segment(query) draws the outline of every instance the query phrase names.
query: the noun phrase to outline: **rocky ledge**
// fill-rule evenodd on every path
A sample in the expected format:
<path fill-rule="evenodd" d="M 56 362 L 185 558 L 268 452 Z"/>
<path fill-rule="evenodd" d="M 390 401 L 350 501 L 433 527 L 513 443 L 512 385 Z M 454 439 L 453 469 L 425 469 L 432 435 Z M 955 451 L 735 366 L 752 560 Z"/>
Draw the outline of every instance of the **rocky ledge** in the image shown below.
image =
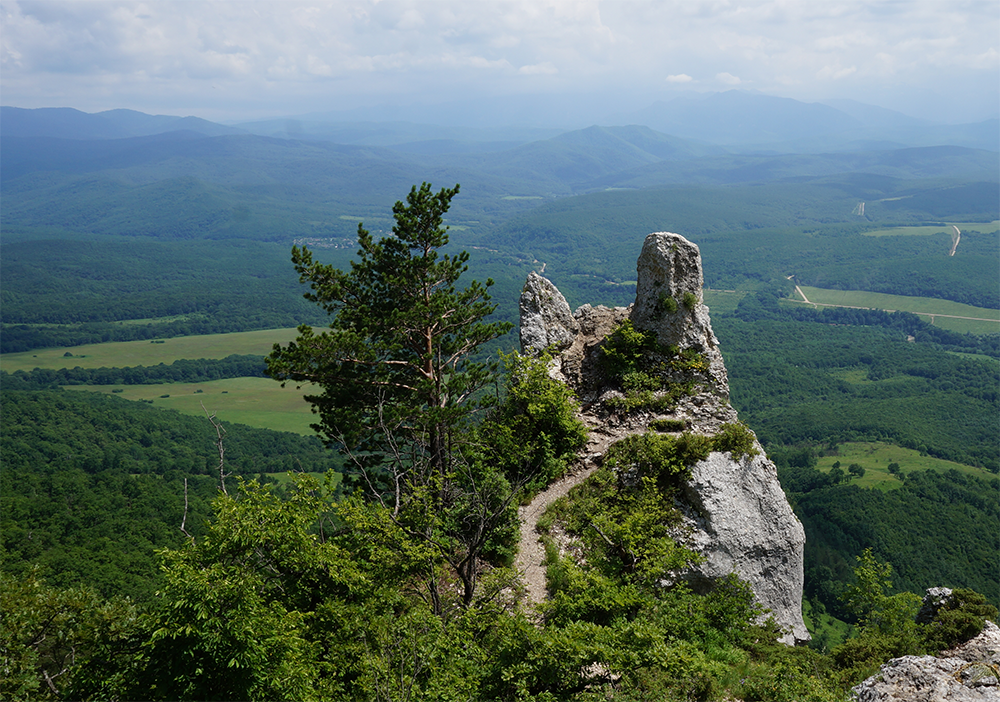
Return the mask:
<path fill-rule="evenodd" d="M 906 656 L 894 659 L 881 666 L 880 672 L 852 689 L 858 702 L 981 702 L 1000 700 L 1000 627 L 988 620 L 984 629 L 978 636 L 952 650 L 943 652 L 937 656 Z"/>
<path fill-rule="evenodd" d="M 702 295 L 703 277 L 699 248 L 678 234 L 661 232 L 648 235 L 637 263 L 637 298 L 630 308 L 581 306 L 574 313 L 559 290 L 546 278 L 530 273 L 520 299 L 522 352 L 527 354 L 552 353 L 551 375 L 573 388 L 582 404 L 583 420 L 603 437 L 579 458 L 584 466 L 600 463 L 605 448 L 630 435 L 650 431 L 653 423 L 662 428 L 664 422 L 691 432 L 715 436 L 725 424 L 737 421 L 737 414 L 729 403 L 728 376 Z M 686 526 L 677 534 L 705 557 L 704 562 L 676 576 L 687 580 L 698 589 L 734 571 L 750 584 L 760 604 L 769 610 L 784 633 L 783 640 L 790 644 L 810 639 L 801 614 L 804 532 L 780 488 L 775 467 L 752 436 L 757 455 L 735 459 L 731 453 L 714 452 L 693 466 L 692 475 L 677 506 L 685 513 Z M 601 361 L 602 349 L 613 330 L 626 319 L 640 332 L 653 333 L 661 346 L 692 360 L 685 371 L 662 370 L 666 381 L 697 376 L 680 398 L 643 407 L 623 409 L 621 383 L 609 378 Z"/>

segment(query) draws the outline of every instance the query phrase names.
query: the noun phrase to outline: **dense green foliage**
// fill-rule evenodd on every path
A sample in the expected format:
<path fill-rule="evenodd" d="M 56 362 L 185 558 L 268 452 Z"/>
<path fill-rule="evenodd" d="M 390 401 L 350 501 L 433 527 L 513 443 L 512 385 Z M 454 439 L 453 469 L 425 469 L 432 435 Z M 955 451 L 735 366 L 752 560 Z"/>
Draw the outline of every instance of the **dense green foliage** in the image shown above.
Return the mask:
<path fill-rule="evenodd" d="M 512 502 L 516 495 L 488 448 L 463 450 L 471 437 L 471 421 L 479 405 L 477 395 L 496 378 L 497 360 L 476 357 L 481 347 L 509 332 L 511 324 L 485 320 L 494 310 L 488 291 L 493 281 L 472 281 L 463 290 L 456 287 L 470 256 L 464 251 L 454 256 L 439 252 L 450 241 L 442 220 L 460 186 L 434 193 L 426 182 L 392 207 L 395 223 L 391 235 L 377 241 L 359 223 L 358 238 L 360 248 L 349 272 L 316 262 L 308 249 L 292 248 L 292 259 L 303 283 L 311 285 L 306 297 L 333 316 L 329 330 L 316 335 L 308 325 L 299 326 L 299 337 L 285 348 L 277 344 L 267 360 L 269 375 L 282 382 L 311 383 L 323 392 L 306 396 L 320 420 L 312 426 L 344 454 L 364 491 L 388 513 L 401 532 L 435 551 L 463 583 L 463 604 L 470 607 L 475 599 L 481 559 L 500 532 L 512 533 Z M 436 564 L 423 573 L 435 613 L 442 611 Z"/>
<path fill-rule="evenodd" d="M 993 604 L 1000 604 L 1000 582 L 995 567 L 995 555 L 1000 549 L 1000 536 L 994 527 L 1000 520 L 1000 485 L 995 478 L 988 481 L 952 471 L 942 474 L 929 471 L 909 472 L 903 478 L 903 487 L 887 492 L 861 488 L 848 484 L 831 484 L 830 476 L 808 467 L 782 465 L 779 461 L 779 478 L 806 530 L 806 596 L 843 619 L 847 614 L 837 599 L 849 578 L 851 558 L 869 547 L 880 558 L 893 565 L 897 587 L 916 593 L 935 586 L 969 587 L 986 595 Z"/>
<path fill-rule="evenodd" d="M 155 549 L 180 544 L 185 505 L 184 479 L 188 486 L 187 530 L 196 535 L 208 514 L 210 501 L 219 488 L 218 461 L 215 431 L 206 419 L 185 416 L 105 395 L 56 391 L 22 392 L 5 389 L 0 415 L 3 431 L 0 441 L 0 511 L 4 572 L 23 574 L 31 563 L 43 566 L 52 583 L 65 587 L 83 585 L 94 587 L 104 596 L 121 593 L 147 600 L 158 583 Z M 282 471 L 324 471 L 340 467 L 336 456 L 327 453 L 317 439 L 226 424 L 226 471 L 249 476 Z"/>
<path fill-rule="evenodd" d="M 202 382 L 227 378 L 248 377 L 266 377 L 266 366 L 262 357 L 250 355 L 230 355 L 223 359 L 182 359 L 169 364 L 162 363 L 155 366 L 137 366 L 118 368 L 85 369 L 80 367 L 59 369 L 37 369 L 28 372 L 16 371 L 12 375 L 0 370 L 0 380 L 6 389 L 14 390 L 41 389 L 69 385 L 129 385 Z"/>
<path fill-rule="evenodd" d="M 969 637 L 999 601 L 996 480 L 895 468 L 902 487 L 885 493 L 858 487 L 859 470 L 816 471 L 811 460 L 847 439 L 880 439 L 997 472 L 998 396 L 1000 337 L 955 335 L 900 313 L 785 308 L 776 301 L 792 283 L 933 297 L 997 308 L 1000 236 L 969 230 L 951 257 L 946 222 L 990 222 L 999 217 L 995 153 L 945 147 L 878 153 L 734 156 L 644 130 L 595 128 L 496 154 L 433 157 L 433 176 L 467 184 L 449 219 L 454 231 L 440 258 L 497 281 L 494 320 L 513 320 L 524 275 L 541 266 L 573 303 L 629 304 L 634 296 L 634 253 L 649 231 L 676 230 L 700 245 L 708 287 L 752 290 L 731 319 L 713 318 L 729 370 L 734 405 L 765 442 L 807 532 L 806 589 L 814 610 L 858 622 L 857 637 L 828 656 L 774 646 L 774 631 L 759 625 L 747 587 L 731 578 L 704 595 L 658 583 L 664 571 L 692 557 L 670 539 L 672 495 L 690 456 L 712 448 L 748 456 L 749 432 L 734 424 L 710 440 L 677 434 L 687 427 L 670 420 L 612 451 L 619 474 L 603 470 L 558 509 L 559 528 L 580 541 L 582 560 L 550 551 L 550 603 L 539 626 L 516 602 L 518 580 L 508 569 L 517 533 L 515 503 L 564 471 L 566 457 L 586 440 L 565 387 L 551 382 L 541 364 L 512 355 L 503 381 L 478 376 L 448 397 L 465 396 L 487 378 L 499 387 L 492 409 L 456 422 L 448 470 L 423 482 L 410 472 L 431 453 L 428 425 L 457 417 L 453 407 L 383 433 L 376 452 L 352 450 L 360 496 L 336 501 L 333 489 L 302 478 L 290 493 L 249 481 L 220 495 L 215 429 L 207 422 L 108 397 L 35 390 L 56 384 L 176 382 L 260 374 L 260 359 L 247 357 L 146 367 L 3 374 L 1 630 L 5 697 L 288 699 L 681 699 L 840 700 L 846 685 L 898 652 L 925 652 Z M 316 260 L 301 255 L 299 272 L 333 273 L 356 249 L 406 259 L 389 234 L 389 195 L 420 179 L 429 159 L 384 149 L 233 136 L 210 139 L 176 136 L 100 142 L 3 139 L 2 351 L 323 323 L 323 312 L 303 301 L 285 257 L 292 242 L 306 242 Z M 622 331 L 608 346 L 609 372 L 621 382 L 623 412 L 685 390 L 701 359 L 679 357 Z M 227 470 L 245 476 L 284 470 L 322 471 L 340 464 L 318 441 L 226 425 Z M 924 629 L 910 625 L 905 593 L 933 585 L 971 586 Z M 371 294 L 355 312 L 388 327 L 414 309 L 413 296 Z M 392 469 L 375 463 L 395 435 L 417 440 Z M 865 236 L 901 224 L 941 225 L 929 236 Z M 330 414 L 360 397 L 334 373 Z M 361 218 L 372 224 L 372 235 L 353 231 Z M 388 342 L 380 361 L 402 350 Z M 401 483 L 415 500 L 397 500 Z M 474 262 L 456 251 L 475 247 Z M 137 604 L 106 598 L 129 594 Z"/>
<path fill-rule="evenodd" d="M 730 374 L 732 403 L 766 446 L 814 442 L 862 440 L 886 440 L 939 457 L 985 467 L 994 472 L 1000 469 L 1000 448 L 997 444 L 995 418 L 1000 410 L 1000 368 L 994 360 L 955 356 L 925 344 L 907 342 L 903 332 L 889 329 L 768 320 L 750 323 L 734 318 L 719 318 L 714 324 Z"/>
<path fill-rule="evenodd" d="M 551 378 L 547 372 L 551 359 L 546 353 L 537 358 L 512 353 L 503 356 L 506 380 L 498 403 L 476 431 L 511 484 L 523 486 L 521 500 L 525 501 L 564 473 L 568 465 L 586 443 L 587 427 L 577 418 L 578 404 L 567 386 Z"/>

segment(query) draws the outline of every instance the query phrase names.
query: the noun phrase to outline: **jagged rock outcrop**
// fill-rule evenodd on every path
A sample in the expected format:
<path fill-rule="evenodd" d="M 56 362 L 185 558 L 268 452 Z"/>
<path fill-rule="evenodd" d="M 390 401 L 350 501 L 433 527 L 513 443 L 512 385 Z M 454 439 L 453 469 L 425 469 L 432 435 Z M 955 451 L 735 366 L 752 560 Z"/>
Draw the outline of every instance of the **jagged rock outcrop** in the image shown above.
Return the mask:
<path fill-rule="evenodd" d="M 555 351 L 561 351 L 574 341 L 579 331 L 579 326 L 564 296 L 550 281 L 532 271 L 528 277 L 520 298 L 521 321 L 520 330 L 520 343 L 522 352 L 536 354 L 550 347 Z"/>
<path fill-rule="evenodd" d="M 600 462 L 603 451 L 617 440 L 648 431 L 653 420 L 672 419 L 683 422 L 689 431 L 712 436 L 738 416 L 729 403 L 728 377 L 702 294 L 702 269 L 699 248 L 678 234 L 660 232 L 648 235 L 637 263 L 638 282 L 636 302 L 627 308 L 581 306 L 572 315 L 567 301 L 549 281 L 532 272 L 521 296 L 522 353 L 537 353 L 546 347 L 557 352 L 550 368 L 551 375 L 572 387 L 582 403 L 583 420 L 598 434 L 579 461 L 586 466 Z M 686 516 L 686 528 L 677 533 L 706 558 L 688 573 L 677 574 L 698 587 L 734 571 L 749 582 L 760 603 L 770 610 L 785 633 L 785 643 L 810 639 L 801 615 L 804 532 L 779 486 L 775 465 L 767 459 L 754 436 L 758 457 L 735 460 L 730 453 L 712 453 L 694 466 L 679 507 Z M 655 333 L 661 345 L 680 351 L 698 352 L 700 361 L 696 387 L 668 408 L 620 411 L 613 400 L 623 398 L 619 384 L 608 378 L 601 363 L 602 345 L 615 327 L 628 318 L 636 329 Z"/>
<path fill-rule="evenodd" d="M 879 673 L 852 688 L 859 702 L 980 702 L 1000 700 L 1000 627 L 988 620 L 984 629 L 978 636 L 950 651 L 943 652 L 938 656 L 906 656 L 894 659 L 881 666 Z"/>
<path fill-rule="evenodd" d="M 713 389 L 728 400 L 728 378 L 717 340 L 711 327 L 708 308 L 703 303 L 703 273 L 699 248 L 680 235 L 662 232 L 647 235 L 637 263 L 637 295 L 631 313 L 632 322 L 639 329 L 655 331 L 661 343 L 683 349 L 693 349 L 703 354 L 709 362 Z M 668 309 L 677 309 L 673 314 Z"/>

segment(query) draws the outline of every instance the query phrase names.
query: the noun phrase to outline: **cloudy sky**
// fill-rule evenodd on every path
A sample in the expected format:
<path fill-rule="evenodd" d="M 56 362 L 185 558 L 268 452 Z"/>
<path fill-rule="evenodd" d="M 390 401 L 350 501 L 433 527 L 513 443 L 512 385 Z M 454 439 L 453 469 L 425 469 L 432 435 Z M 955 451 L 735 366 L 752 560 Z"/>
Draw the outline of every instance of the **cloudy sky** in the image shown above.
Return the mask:
<path fill-rule="evenodd" d="M 223 122 L 369 106 L 535 99 L 599 114 L 638 109 L 685 91 L 751 90 L 808 101 L 849 98 L 943 121 L 966 122 L 997 116 L 1000 107 L 1000 4 L 995 0 L 338 0 L 327 2 L 220 0 L 121 2 L 111 0 L 1 0 L 0 102 L 21 107 L 70 106 L 90 112 L 122 107 L 160 114 L 195 115 Z"/>

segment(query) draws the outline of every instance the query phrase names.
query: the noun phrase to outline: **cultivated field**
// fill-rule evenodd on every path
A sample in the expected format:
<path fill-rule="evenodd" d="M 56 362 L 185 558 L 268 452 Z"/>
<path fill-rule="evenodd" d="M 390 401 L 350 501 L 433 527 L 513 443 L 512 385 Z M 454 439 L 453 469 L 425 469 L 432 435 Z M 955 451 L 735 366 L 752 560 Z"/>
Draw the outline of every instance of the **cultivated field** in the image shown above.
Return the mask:
<path fill-rule="evenodd" d="M 879 237 L 884 236 L 927 236 L 942 233 L 951 234 L 951 224 L 943 224 L 941 225 L 901 227 L 865 232 L 865 236 Z M 994 221 L 989 223 L 963 223 L 959 222 L 954 224 L 962 231 L 972 231 L 982 233 L 988 233 L 996 231 L 1000 226 L 1000 221 Z"/>
<path fill-rule="evenodd" d="M 706 289 L 703 292 L 705 305 L 709 307 L 710 313 L 715 314 L 727 313 L 735 311 L 739 303 L 747 293 L 746 291 L 737 291 Z"/>
<path fill-rule="evenodd" d="M 137 401 L 145 400 L 162 409 L 173 409 L 188 415 L 205 416 L 206 409 L 220 420 L 262 428 L 308 435 L 314 434 L 309 425 L 316 420 L 303 396 L 309 389 L 296 390 L 292 384 L 283 389 L 278 382 L 265 378 L 235 378 L 199 383 L 183 383 L 148 385 L 100 386 L 87 385 L 65 386 L 69 390 L 86 390 L 109 394 L 116 390 L 116 395 L 125 399 Z"/>
<path fill-rule="evenodd" d="M 87 368 L 149 366 L 163 363 L 168 364 L 181 359 L 219 359 L 235 354 L 257 355 L 264 356 L 270 352 L 274 343 L 285 343 L 294 339 L 297 333 L 295 328 L 169 338 L 155 343 L 148 341 L 116 342 L 69 347 L 43 349 L 27 352 L 0 355 L 0 369 L 12 373 L 18 370 L 30 371 L 34 368 Z"/>
<path fill-rule="evenodd" d="M 932 324 L 947 329 L 964 333 L 984 334 L 1000 332 L 1000 310 L 976 307 L 947 300 L 932 298 L 903 296 L 863 291 L 833 290 L 801 286 L 802 291 L 810 303 L 820 306 L 832 306 L 881 309 L 891 311 L 904 311 L 917 314 Z"/>
<path fill-rule="evenodd" d="M 865 468 L 865 476 L 859 479 L 854 478 L 850 481 L 860 487 L 873 488 L 885 491 L 902 487 L 902 482 L 888 471 L 889 464 L 898 463 L 903 474 L 920 470 L 931 470 L 942 472 L 952 469 L 981 478 L 991 478 L 996 476 L 983 469 L 922 455 L 917 451 L 885 443 L 871 442 L 854 442 L 840 444 L 836 455 L 829 455 L 818 458 L 817 469 L 826 472 L 832 469 L 835 462 L 839 461 L 841 469 L 846 473 L 849 465 L 856 463 Z"/>

